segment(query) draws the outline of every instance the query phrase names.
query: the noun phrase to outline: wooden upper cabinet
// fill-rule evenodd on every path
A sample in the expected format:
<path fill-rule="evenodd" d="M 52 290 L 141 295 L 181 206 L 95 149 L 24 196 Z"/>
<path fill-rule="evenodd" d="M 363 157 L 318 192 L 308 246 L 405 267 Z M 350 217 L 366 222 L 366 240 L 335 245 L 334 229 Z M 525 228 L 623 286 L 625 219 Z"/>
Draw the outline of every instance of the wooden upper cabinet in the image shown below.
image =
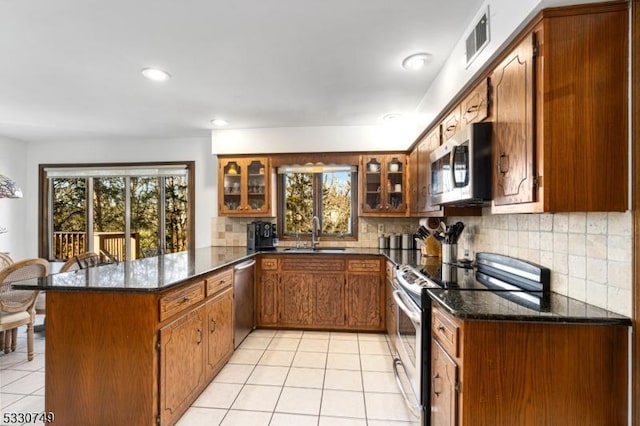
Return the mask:
<path fill-rule="evenodd" d="M 489 110 L 489 88 L 488 79 L 485 78 L 469 93 L 461 103 L 462 127 L 465 127 L 469 124 L 482 121 L 488 116 Z"/>
<path fill-rule="evenodd" d="M 431 199 L 431 167 L 430 154 L 440 146 L 441 135 L 440 126 L 435 126 L 437 127 L 428 134 L 419 142 L 418 147 L 418 209 L 419 213 L 427 213 L 440 211 L 440 206 L 432 204 Z"/>
<path fill-rule="evenodd" d="M 253 157 L 231 158 L 220 157 L 219 161 L 218 182 L 218 197 L 219 201 L 218 210 L 220 216 L 233 216 L 256 217 L 270 214 L 270 162 L 268 157 Z"/>
<path fill-rule="evenodd" d="M 407 216 L 407 158 L 406 154 L 389 154 L 385 155 L 362 156 L 360 165 L 361 187 L 360 214 L 364 216 Z"/>
<path fill-rule="evenodd" d="M 461 105 L 456 105 L 456 107 L 443 119 L 441 123 L 442 133 L 442 142 L 446 141 L 449 139 L 459 131 L 462 129 Z"/>
<path fill-rule="evenodd" d="M 534 98 L 534 59 L 533 54 L 536 37 L 534 32 L 522 41 L 496 68 L 491 77 L 494 89 L 494 112 L 495 120 L 493 128 L 494 205 L 525 203 L 535 201 L 533 188 L 534 168 L 533 112 Z"/>
<path fill-rule="evenodd" d="M 407 188 L 409 211 L 411 216 L 417 216 L 419 212 L 418 196 L 419 188 L 419 178 L 418 155 L 418 148 L 415 147 L 408 156 L 408 171 Z"/>
<path fill-rule="evenodd" d="M 624 211 L 628 208 L 628 56 L 620 53 L 628 51 L 628 8 L 624 1 L 545 10 L 492 72 L 491 81 L 494 104 L 492 114 L 494 122 L 494 192 L 493 213 Z"/>

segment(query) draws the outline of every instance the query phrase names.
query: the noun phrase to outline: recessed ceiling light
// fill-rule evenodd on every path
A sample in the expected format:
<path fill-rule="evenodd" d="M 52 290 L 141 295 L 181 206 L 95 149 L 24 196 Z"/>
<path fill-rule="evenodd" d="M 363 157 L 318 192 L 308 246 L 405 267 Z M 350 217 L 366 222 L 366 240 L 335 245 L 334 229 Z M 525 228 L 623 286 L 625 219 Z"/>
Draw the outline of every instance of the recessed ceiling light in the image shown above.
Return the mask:
<path fill-rule="evenodd" d="M 227 121 L 223 119 L 213 119 L 210 121 L 212 125 L 220 127 L 228 125 L 228 121 Z"/>
<path fill-rule="evenodd" d="M 382 116 L 382 120 L 389 123 L 398 121 L 398 120 L 404 116 L 400 113 L 396 112 L 392 112 L 386 114 Z"/>
<path fill-rule="evenodd" d="M 167 72 L 163 70 L 155 68 L 145 68 L 141 70 L 141 72 L 145 78 L 155 81 L 165 81 L 170 79 L 171 75 Z"/>
<path fill-rule="evenodd" d="M 408 70 L 418 70 L 422 68 L 432 59 L 432 55 L 427 53 L 416 53 L 405 58 L 402 62 L 402 67 Z"/>

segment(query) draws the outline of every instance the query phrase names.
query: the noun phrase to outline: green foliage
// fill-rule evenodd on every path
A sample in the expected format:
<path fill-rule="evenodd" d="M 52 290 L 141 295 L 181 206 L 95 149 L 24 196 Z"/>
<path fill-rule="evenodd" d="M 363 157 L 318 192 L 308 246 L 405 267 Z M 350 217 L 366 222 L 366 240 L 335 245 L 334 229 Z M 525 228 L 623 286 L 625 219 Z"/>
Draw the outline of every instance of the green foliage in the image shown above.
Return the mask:
<path fill-rule="evenodd" d="M 125 230 L 125 178 L 115 176 L 88 178 L 52 178 L 53 194 L 53 230 L 59 235 L 54 237 L 54 258 L 65 259 L 86 250 L 87 221 L 86 190 L 88 180 L 93 180 L 93 231 L 96 235 L 110 233 L 123 235 Z M 134 177 L 130 178 L 131 208 L 130 225 L 132 237 L 137 239 L 138 253 L 133 253 L 134 258 L 158 255 L 159 239 L 159 208 L 165 208 L 165 218 L 166 252 L 184 251 L 188 245 L 188 231 L 187 227 L 188 215 L 187 180 L 186 176 L 171 176 L 165 178 L 165 205 L 161 206 L 159 187 L 162 178 L 154 177 Z M 120 253 L 124 253 L 124 238 L 116 248 Z M 63 235 L 72 232 L 77 234 L 72 239 Z"/>
<path fill-rule="evenodd" d="M 284 176 L 285 200 L 285 234 L 311 233 L 311 218 L 315 215 L 319 217 L 321 221 L 322 235 L 329 235 L 350 234 L 351 230 L 352 205 L 351 172 L 332 172 L 328 173 L 289 173 Z M 319 199 L 320 205 L 315 204 L 314 199 Z"/>

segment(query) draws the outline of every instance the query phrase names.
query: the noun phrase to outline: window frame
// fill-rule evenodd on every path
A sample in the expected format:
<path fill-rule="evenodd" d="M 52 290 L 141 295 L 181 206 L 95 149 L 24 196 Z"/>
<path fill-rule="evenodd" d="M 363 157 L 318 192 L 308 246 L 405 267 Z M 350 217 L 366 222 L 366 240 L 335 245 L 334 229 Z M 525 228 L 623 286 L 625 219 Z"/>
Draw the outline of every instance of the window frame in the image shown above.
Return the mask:
<path fill-rule="evenodd" d="M 184 166 L 187 171 L 187 189 L 188 197 L 187 206 L 188 210 L 187 217 L 187 231 L 188 239 L 187 250 L 192 251 L 195 249 L 195 208 L 196 204 L 195 183 L 195 161 L 166 161 L 164 162 L 135 162 L 113 163 L 69 163 L 39 164 L 38 195 L 38 256 L 50 260 L 49 248 L 51 235 L 49 235 L 50 207 L 49 201 L 50 193 L 49 178 L 47 174 L 47 169 L 64 168 L 75 168 L 79 169 L 86 168 L 115 168 L 120 167 L 124 168 L 143 167 L 147 168 L 173 166 Z"/>
<path fill-rule="evenodd" d="M 322 214 L 318 210 L 322 203 L 322 190 L 317 188 L 322 188 L 322 172 L 313 173 L 313 183 L 314 187 L 313 200 L 313 213 L 320 219 L 321 223 L 319 236 L 325 241 L 358 241 L 358 185 L 359 173 L 357 169 L 351 172 L 351 225 L 352 233 L 343 235 L 331 234 L 324 234 L 322 231 Z M 285 196 L 284 183 L 286 174 L 280 174 L 276 173 L 277 209 L 276 214 L 277 220 L 278 238 L 283 241 L 311 241 L 311 233 L 287 234 L 284 233 L 286 215 L 284 210 L 285 206 Z"/>

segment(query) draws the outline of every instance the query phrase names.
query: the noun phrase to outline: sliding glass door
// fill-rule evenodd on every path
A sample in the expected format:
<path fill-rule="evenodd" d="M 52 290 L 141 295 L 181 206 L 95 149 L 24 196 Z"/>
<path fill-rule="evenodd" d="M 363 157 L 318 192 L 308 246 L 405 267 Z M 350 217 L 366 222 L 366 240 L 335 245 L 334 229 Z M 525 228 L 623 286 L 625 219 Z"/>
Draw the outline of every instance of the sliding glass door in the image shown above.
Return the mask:
<path fill-rule="evenodd" d="M 45 168 L 48 191 L 47 243 L 49 260 L 65 260 L 75 255 L 88 251 L 99 253 L 105 258 L 118 261 L 131 260 L 189 249 L 190 231 L 190 212 L 189 175 L 186 167 L 137 167 L 108 168 L 54 167 Z"/>

